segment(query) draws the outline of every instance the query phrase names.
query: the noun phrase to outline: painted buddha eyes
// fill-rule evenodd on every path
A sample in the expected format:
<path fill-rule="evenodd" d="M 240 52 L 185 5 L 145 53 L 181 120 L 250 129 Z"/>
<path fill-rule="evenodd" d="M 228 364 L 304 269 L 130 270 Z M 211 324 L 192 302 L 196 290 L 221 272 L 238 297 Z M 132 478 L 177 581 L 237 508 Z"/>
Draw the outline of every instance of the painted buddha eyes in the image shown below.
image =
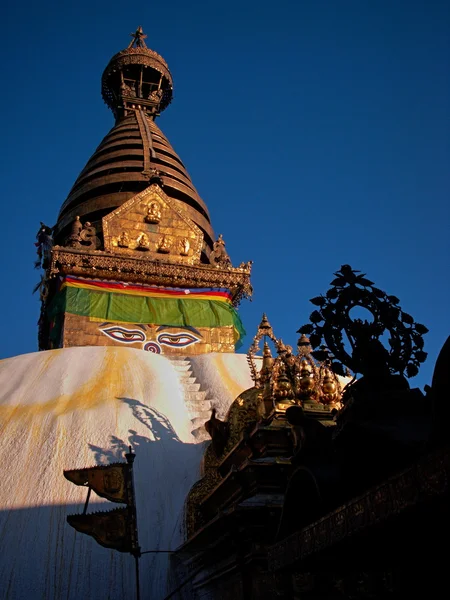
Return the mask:
<path fill-rule="evenodd" d="M 130 329 L 116 325 L 110 325 L 104 324 L 100 329 L 101 332 L 110 338 L 118 342 L 128 344 L 142 342 L 143 344 L 142 348 L 146 351 L 161 354 L 161 345 L 173 348 L 184 348 L 201 340 L 201 334 L 198 336 L 189 331 L 167 332 L 162 332 L 157 335 L 156 341 L 148 341 L 144 332 L 139 329 Z"/>
<path fill-rule="evenodd" d="M 171 334 L 165 333 L 158 334 L 157 341 L 161 344 L 172 347 L 186 347 L 190 345 L 199 341 L 199 338 L 189 333 L 182 332 L 184 333 Z"/>
<path fill-rule="evenodd" d="M 111 326 L 100 330 L 111 339 L 124 343 L 145 342 L 146 338 L 144 333 L 140 330 L 136 330 L 126 329 L 121 327 L 115 326 Z"/>

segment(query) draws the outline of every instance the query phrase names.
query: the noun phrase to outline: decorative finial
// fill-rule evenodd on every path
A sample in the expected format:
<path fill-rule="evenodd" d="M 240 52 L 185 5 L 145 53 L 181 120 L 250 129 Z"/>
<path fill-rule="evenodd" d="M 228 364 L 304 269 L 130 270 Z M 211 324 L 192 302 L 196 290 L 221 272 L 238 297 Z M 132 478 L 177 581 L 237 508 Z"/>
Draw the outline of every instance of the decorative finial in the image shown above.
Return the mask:
<path fill-rule="evenodd" d="M 270 373 L 274 361 L 268 342 L 266 341 L 264 342 L 263 351 L 263 358 L 261 372 L 265 372 Z"/>
<path fill-rule="evenodd" d="M 271 330 L 272 328 L 265 313 L 263 313 L 262 319 L 260 324 L 259 327 L 260 330 Z"/>
<path fill-rule="evenodd" d="M 303 348 L 309 351 L 310 352 L 311 351 L 310 340 L 304 333 L 301 333 L 301 335 L 297 343 L 297 345 L 299 349 Z"/>
<path fill-rule="evenodd" d="M 133 38 L 128 47 L 128 48 L 132 48 L 134 45 L 137 47 L 147 48 L 145 41 L 144 41 L 146 37 L 148 36 L 143 33 L 143 29 L 140 25 L 135 32 L 129 35 Z"/>
<path fill-rule="evenodd" d="M 255 358 L 259 351 L 259 344 L 263 337 L 264 338 L 263 359 L 263 369 L 267 366 L 270 370 L 273 363 L 273 359 L 266 338 L 270 338 L 276 347 L 279 342 L 275 336 L 265 313 L 264 312 L 262 319 L 247 355 L 247 359 L 251 370 L 251 375 L 256 387 L 260 387 L 261 381 L 261 375 L 256 367 Z"/>
<path fill-rule="evenodd" d="M 268 357 L 272 358 L 272 354 L 269 346 L 266 340 L 264 343 L 263 352 L 263 356 L 264 358 Z"/>
<path fill-rule="evenodd" d="M 213 245 L 213 249 L 209 256 L 210 264 L 217 267 L 231 267 L 231 261 L 229 256 L 225 248 L 225 242 L 221 233 Z"/>

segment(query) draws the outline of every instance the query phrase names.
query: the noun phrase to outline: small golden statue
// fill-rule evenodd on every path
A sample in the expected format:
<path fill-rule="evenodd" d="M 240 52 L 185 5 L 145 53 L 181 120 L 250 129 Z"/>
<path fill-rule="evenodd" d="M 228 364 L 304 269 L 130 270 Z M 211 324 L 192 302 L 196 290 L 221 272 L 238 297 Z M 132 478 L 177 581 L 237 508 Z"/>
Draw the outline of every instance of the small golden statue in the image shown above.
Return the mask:
<path fill-rule="evenodd" d="M 160 238 L 158 245 L 158 252 L 166 254 L 170 253 L 171 244 L 171 240 L 168 236 L 164 235 Z"/>
<path fill-rule="evenodd" d="M 274 395 L 276 409 L 280 411 L 284 411 L 291 405 L 295 404 L 295 397 L 291 383 L 286 373 L 286 369 L 284 363 L 281 363 L 274 383 L 273 395 Z"/>
<path fill-rule="evenodd" d="M 163 96 L 163 90 L 161 89 L 157 89 L 152 91 L 151 91 L 148 97 L 149 100 L 156 102 L 160 102 Z"/>
<path fill-rule="evenodd" d="M 180 255 L 183 256 L 187 256 L 189 255 L 190 243 L 188 238 L 183 238 L 180 242 L 179 244 L 181 249 L 180 251 Z"/>
<path fill-rule="evenodd" d="M 308 362 L 304 360 L 301 364 L 300 368 L 299 379 L 299 385 L 302 397 L 307 397 L 313 395 L 315 384 L 313 370 L 312 366 Z"/>
<path fill-rule="evenodd" d="M 145 217 L 145 221 L 148 223 L 153 224 L 157 224 L 160 222 L 161 218 L 161 211 L 159 203 L 155 201 L 152 201 L 149 205 L 147 210 L 147 214 Z"/>
<path fill-rule="evenodd" d="M 83 228 L 83 226 L 80 220 L 80 216 L 76 216 L 71 228 L 71 233 L 66 241 L 66 245 L 73 247 L 80 247 L 80 233 Z"/>
<path fill-rule="evenodd" d="M 338 399 L 338 389 L 336 384 L 336 380 L 329 368 L 326 368 L 322 383 L 322 395 L 321 402 L 324 404 L 328 404 L 335 403 Z"/>
<path fill-rule="evenodd" d="M 130 244 L 129 234 L 125 231 L 123 231 L 117 239 L 117 243 L 118 247 L 124 248 L 128 248 Z"/>
<path fill-rule="evenodd" d="M 150 245 L 148 237 L 145 233 L 141 233 L 137 239 L 136 241 L 137 243 L 136 249 L 139 250 L 147 251 L 150 249 Z"/>
<path fill-rule="evenodd" d="M 217 240 L 214 242 L 212 251 L 209 258 L 211 264 L 218 267 L 222 266 L 227 267 L 231 267 L 231 261 L 227 252 L 225 248 L 225 243 L 222 234 L 220 234 Z"/>
<path fill-rule="evenodd" d="M 132 87 L 124 82 L 122 82 L 121 87 L 121 91 L 123 96 L 129 96 L 134 97 L 136 96 L 136 92 L 133 85 Z"/>

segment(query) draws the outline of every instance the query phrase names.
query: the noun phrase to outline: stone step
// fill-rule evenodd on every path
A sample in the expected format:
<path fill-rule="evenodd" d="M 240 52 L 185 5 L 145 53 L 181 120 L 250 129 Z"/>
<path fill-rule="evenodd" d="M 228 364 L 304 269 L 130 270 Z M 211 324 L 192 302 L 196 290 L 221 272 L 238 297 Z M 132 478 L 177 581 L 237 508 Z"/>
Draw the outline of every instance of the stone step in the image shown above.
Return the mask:
<path fill-rule="evenodd" d="M 196 383 L 196 378 L 188 373 L 184 374 L 185 373 L 181 373 L 180 375 L 179 373 L 179 379 L 182 385 L 191 384 Z"/>
<path fill-rule="evenodd" d="M 186 383 L 184 380 L 182 383 L 185 392 L 196 391 L 200 391 L 200 388 L 201 384 L 199 383 Z"/>
<path fill-rule="evenodd" d="M 195 417 L 191 419 L 191 422 L 194 429 L 201 427 L 204 427 L 204 424 L 209 420 L 211 416 L 209 411 L 208 411 L 197 413 Z"/>
<path fill-rule="evenodd" d="M 187 401 L 203 401 L 206 399 L 207 391 L 186 391 L 184 394 L 184 399 Z"/>
<path fill-rule="evenodd" d="M 204 441 L 211 441 L 211 438 L 204 427 L 200 427 L 191 431 L 191 433 L 194 437 L 197 440 L 201 442 Z"/>
<path fill-rule="evenodd" d="M 183 364 L 179 363 L 180 364 L 174 364 L 172 363 L 176 371 L 180 372 L 184 372 L 191 371 L 191 365 L 188 363 Z"/>
<path fill-rule="evenodd" d="M 210 418 L 211 414 L 212 405 L 210 400 L 207 400 L 203 401 L 188 401 L 185 403 L 188 410 L 193 413 L 198 411 L 201 412 L 207 411 Z"/>

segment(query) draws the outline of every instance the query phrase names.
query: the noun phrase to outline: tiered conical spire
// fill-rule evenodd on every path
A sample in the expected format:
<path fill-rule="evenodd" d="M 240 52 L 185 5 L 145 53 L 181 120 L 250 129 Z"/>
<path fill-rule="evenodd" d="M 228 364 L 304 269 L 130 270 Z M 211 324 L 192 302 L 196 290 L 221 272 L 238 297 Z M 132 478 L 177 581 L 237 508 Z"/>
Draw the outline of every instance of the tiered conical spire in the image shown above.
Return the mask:
<path fill-rule="evenodd" d="M 156 179 L 163 187 L 165 193 L 183 208 L 203 232 L 205 243 L 205 263 L 213 244 L 214 236 L 207 207 L 200 197 L 191 180 L 182 161 L 155 122 L 155 118 L 168 106 L 172 98 L 172 77 L 166 62 L 159 54 L 147 47 L 143 30 L 140 26 L 133 35 L 128 47 L 117 54 L 110 60 L 102 76 L 102 96 L 116 117 L 116 124 L 103 140 L 77 179 L 61 209 L 55 231 L 55 242 L 62 244 L 70 233 L 71 225 L 78 215 L 83 222 L 88 221 L 101 231 L 101 218 L 146 188 Z"/>

